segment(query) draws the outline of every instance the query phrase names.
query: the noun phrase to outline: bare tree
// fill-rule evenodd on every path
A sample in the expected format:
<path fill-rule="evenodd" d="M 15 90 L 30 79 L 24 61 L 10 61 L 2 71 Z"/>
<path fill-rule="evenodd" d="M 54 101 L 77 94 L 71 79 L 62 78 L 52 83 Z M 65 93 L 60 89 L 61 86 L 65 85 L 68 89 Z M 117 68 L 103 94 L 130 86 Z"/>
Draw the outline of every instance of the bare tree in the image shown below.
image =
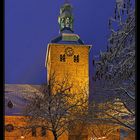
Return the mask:
<path fill-rule="evenodd" d="M 113 110 L 118 113 L 115 115 L 108 113 L 104 111 L 105 114 L 109 116 L 116 120 L 120 124 L 131 129 L 131 130 L 135 130 L 134 123 L 135 125 L 135 83 L 136 85 L 135 78 L 135 14 L 135 10 L 130 0 L 116 0 L 116 4 L 114 13 L 114 17 L 109 18 L 110 35 L 108 39 L 108 43 L 107 52 L 102 53 L 101 51 L 100 56 L 100 60 L 95 62 L 96 72 L 94 80 L 95 94 L 100 94 L 102 101 L 108 102 L 106 101 L 110 99 L 110 105 L 107 104 L 109 103 L 105 103 L 106 109 L 111 110 Z M 115 103 L 117 98 L 119 98 L 119 102 L 121 102 L 120 104 L 116 106 Z M 120 105 L 124 109 L 120 111 Z M 128 121 L 125 121 L 127 117 Z M 125 119 L 121 118 L 125 117 Z M 113 25 L 116 24 L 117 26 Z M 127 114 L 126 112 L 127 109 Z"/>
<path fill-rule="evenodd" d="M 100 110 L 104 108 L 98 107 L 97 109 L 96 106 L 93 104 L 89 104 L 90 108 L 83 108 L 82 114 L 77 113 L 77 117 L 78 119 L 71 124 L 70 127 L 73 131 L 72 130 L 72 134 L 71 133 L 69 134 L 72 135 L 72 140 L 73 139 L 80 140 L 88 137 L 88 138 L 92 140 L 97 139 L 109 139 L 111 140 L 112 137 L 119 137 L 120 127 L 121 126 L 112 119 L 113 118 L 108 118 L 108 115 L 104 116 L 106 115 Z M 92 111 L 89 110 L 93 109 L 92 110 Z M 73 133 L 74 130 L 75 133 Z"/>
<path fill-rule="evenodd" d="M 80 111 L 82 114 L 82 108 L 84 108 L 87 103 L 87 98 L 86 100 L 82 97 L 76 100 L 73 100 L 76 98 L 76 94 L 72 93 L 70 93 L 70 89 L 72 88 L 72 84 L 69 84 L 68 80 L 69 79 L 65 77 L 60 83 L 60 81 L 56 81 L 56 78 L 54 74 L 50 79 L 49 84 L 45 84 L 43 85 L 39 94 L 35 93 L 35 95 L 30 99 L 29 103 L 26 108 L 25 113 L 26 117 L 26 121 L 28 125 L 25 130 L 27 131 L 25 132 L 29 132 L 30 128 L 35 128 L 44 127 L 46 130 L 51 131 L 54 137 L 54 140 L 57 140 L 59 136 L 61 136 L 64 132 L 68 132 L 70 129 L 70 124 L 72 124 L 76 119 L 77 121 L 77 112 L 79 115 Z M 87 94 L 82 92 L 81 92 L 81 94 Z"/>
<path fill-rule="evenodd" d="M 111 140 L 113 136 L 114 137 L 119 137 L 119 131 L 120 127 L 116 125 L 108 124 L 102 120 L 99 119 L 97 120 L 90 126 L 88 128 L 90 138 L 94 140 L 95 138 L 95 140 L 102 139 L 109 140 L 109 139 Z"/>

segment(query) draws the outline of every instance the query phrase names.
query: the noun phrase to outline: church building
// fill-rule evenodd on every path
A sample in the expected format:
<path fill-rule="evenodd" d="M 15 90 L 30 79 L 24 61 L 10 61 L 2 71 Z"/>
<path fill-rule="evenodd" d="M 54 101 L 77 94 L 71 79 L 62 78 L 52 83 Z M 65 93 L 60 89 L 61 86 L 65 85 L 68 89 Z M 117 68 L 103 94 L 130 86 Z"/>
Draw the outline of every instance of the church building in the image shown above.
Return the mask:
<path fill-rule="evenodd" d="M 76 94 L 76 99 L 80 98 L 78 93 L 80 90 L 84 90 L 85 96 L 82 97 L 88 99 L 89 95 L 89 55 L 92 45 L 88 45 L 83 42 L 80 38 L 80 36 L 74 33 L 74 25 L 73 27 L 74 18 L 72 12 L 72 6 L 66 2 L 60 9 L 60 14 L 58 18 L 59 27 L 60 27 L 58 36 L 51 40 L 47 47 L 46 57 L 45 61 L 45 65 L 47 73 L 47 80 L 48 84 L 52 84 L 49 83 L 52 76 L 55 76 L 55 79 L 59 82 L 63 81 L 63 79 L 68 78 L 68 83 L 73 86 L 68 91 Z M 32 129 L 28 135 L 24 135 L 22 128 L 24 128 L 27 124 L 23 120 L 26 116 L 23 115 L 22 112 L 26 104 L 34 94 L 35 92 L 39 92 L 40 85 L 18 84 L 5 84 L 5 140 L 19 140 L 23 139 L 28 140 L 53 140 L 53 136 L 52 133 L 44 129 L 43 127 L 36 130 Z M 113 134 L 111 133 L 109 138 L 99 136 L 98 138 L 94 136 L 94 138 L 87 132 L 85 136 L 80 139 L 75 135 L 71 136 L 64 134 L 57 139 L 60 140 L 93 140 L 97 139 L 111 140 L 120 140 L 120 134 L 119 129 L 114 128 Z M 94 128 L 92 132 L 97 132 L 97 136 L 99 132 L 98 125 L 94 124 L 89 126 Z M 114 126 L 107 126 L 102 129 L 109 129 Z"/>
<path fill-rule="evenodd" d="M 58 18 L 58 22 L 60 27 L 60 34 L 55 38 L 48 44 L 46 58 L 45 65 L 47 69 L 47 74 L 48 84 L 53 74 L 54 76 L 55 74 L 56 81 L 61 82 L 64 78 L 68 78 L 68 82 L 72 85 L 72 87 L 69 92 L 73 92 L 76 94 L 78 99 L 78 94 L 79 90 L 85 90 L 86 94 L 90 95 L 89 94 L 89 54 L 91 46 L 92 45 L 85 45 L 78 35 L 74 33 L 73 24 L 74 18 L 72 14 L 72 6 L 69 4 L 65 4 L 61 7 L 60 12 L 60 14 Z"/>
<path fill-rule="evenodd" d="M 88 98 L 89 92 L 89 54 L 91 46 L 92 45 L 85 45 L 78 35 L 74 33 L 74 28 L 73 26 L 74 18 L 72 14 L 72 7 L 70 4 L 66 3 L 60 8 L 60 14 L 58 18 L 58 22 L 60 27 L 60 31 L 58 36 L 50 41 L 50 42 L 47 47 L 45 65 L 47 73 L 47 82 L 49 83 L 52 76 L 53 75 L 55 75 L 56 80 L 60 83 L 63 79 L 67 78 L 69 83 L 72 87 L 69 92 L 73 92 L 78 95 L 76 97 L 78 100 L 79 96 L 78 91 L 81 90 L 85 90 L 85 94 L 86 92 L 85 98 Z M 54 138 L 50 132 L 46 131 L 42 135 L 42 128 L 41 128 L 36 131 L 32 130 L 30 134 L 28 136 L 24 136 L 23 132 L 21 128 L 27 125 L 23 121 L 24 117 L 25 117 L 22 113 L 22 111 L 27 102 L 31 99 L 29 98 L 35 95 L 32 94 L 39 91 L 39 89 L 40 85 L 18 84 L 5 84 L 5 136 L 6 140 L 22 139 L 31 140 L 38 139 L 38 140 L 42 139 L 51 140 Z M 69 136 L 61 135 L 63 136 L 58 139 L 61 140 L 67 140 Z"/>

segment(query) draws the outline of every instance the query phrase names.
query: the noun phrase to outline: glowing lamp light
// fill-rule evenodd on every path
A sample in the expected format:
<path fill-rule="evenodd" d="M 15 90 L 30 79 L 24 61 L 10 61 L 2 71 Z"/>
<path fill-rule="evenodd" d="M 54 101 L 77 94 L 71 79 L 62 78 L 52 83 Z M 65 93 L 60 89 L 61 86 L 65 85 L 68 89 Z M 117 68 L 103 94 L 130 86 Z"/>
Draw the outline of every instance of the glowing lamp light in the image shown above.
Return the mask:
<path fill-rule="evenodd" d="M 97 139 L 102 140 L 100 139 L 105 139 L 107 137 L 100 137 Z"/>
<path fill-rule="evenodd" d="M 21 139 L 24 139 L 24 136 L 21 136 Z"/>
<path fill-rule="evenodd" d="M 94 137 L 96 138 L 91 138 L 91 140 L 99 140 L 106 139 L 106 137 L 102 136 L 104 137 L 98 137 L 100 138 Z"/>

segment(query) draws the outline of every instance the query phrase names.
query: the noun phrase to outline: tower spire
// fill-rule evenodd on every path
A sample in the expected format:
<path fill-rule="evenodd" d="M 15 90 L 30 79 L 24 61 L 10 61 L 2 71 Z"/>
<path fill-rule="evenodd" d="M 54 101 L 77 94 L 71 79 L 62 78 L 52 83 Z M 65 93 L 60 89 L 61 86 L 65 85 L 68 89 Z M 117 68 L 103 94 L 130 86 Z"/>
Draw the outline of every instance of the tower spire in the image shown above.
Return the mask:
<path fill-rule="evenodd" d="M 58 21 L 60 30 L 59 35 L 55 38 L 51 40 L 51 43 L 58 43 L 58 42 L 62 43 L 66 43 L 73 44 L 71 43 L 80 44 L 84 44 L 84 43 L 77 34 L 74 33 L 73 28 L 73 24 L 74 18 L 72 13 L 72 9 L 73 9 L 70 3 L 69 4 L 69 0 L 65 0 L 63 5 L 62 5 L 60 9 L 60 13 L 58 17 Z"/>
<path fill-rule="evenodd" d="M 60 14 L 58 18 L 58 22 L 60 27 L 60 32 L 62 32 L 68 30 L 72 32 L 73 32 L 73 21 L 74 19 L 72 13 L 72 8 L 71 4 L 67 3 L 70 1 L 66 0 L 65 1 L 64 5 L 60 8 Z"/>

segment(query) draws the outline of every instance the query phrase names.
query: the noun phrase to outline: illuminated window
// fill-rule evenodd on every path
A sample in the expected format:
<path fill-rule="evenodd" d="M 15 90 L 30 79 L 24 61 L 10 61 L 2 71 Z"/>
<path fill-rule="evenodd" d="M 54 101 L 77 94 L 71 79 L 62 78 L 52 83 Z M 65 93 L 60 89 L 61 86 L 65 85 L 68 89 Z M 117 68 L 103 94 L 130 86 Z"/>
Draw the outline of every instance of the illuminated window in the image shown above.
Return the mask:
<path fill-rule="evenodd" d="M 41 136 L 45 137 L 46 135 L 46 128 L 45 127 L 41 127 Z"/>
<path fill-rule="evenodd" d="M 79 62 L 79 55 L 74 55 L 74 62 L 77 63 Z"/>
<path fill-rule="evenodd" d="M 65 62 L 65 54 L 61 55 L 63 54 L 60 55 L 60 60 L 61 62 Z"/>
<path fill-rule="evenodd" d="M 32 127 L 32 136 L 35 137 L 36 137 L 36 128 L 34 127 Z"/>

